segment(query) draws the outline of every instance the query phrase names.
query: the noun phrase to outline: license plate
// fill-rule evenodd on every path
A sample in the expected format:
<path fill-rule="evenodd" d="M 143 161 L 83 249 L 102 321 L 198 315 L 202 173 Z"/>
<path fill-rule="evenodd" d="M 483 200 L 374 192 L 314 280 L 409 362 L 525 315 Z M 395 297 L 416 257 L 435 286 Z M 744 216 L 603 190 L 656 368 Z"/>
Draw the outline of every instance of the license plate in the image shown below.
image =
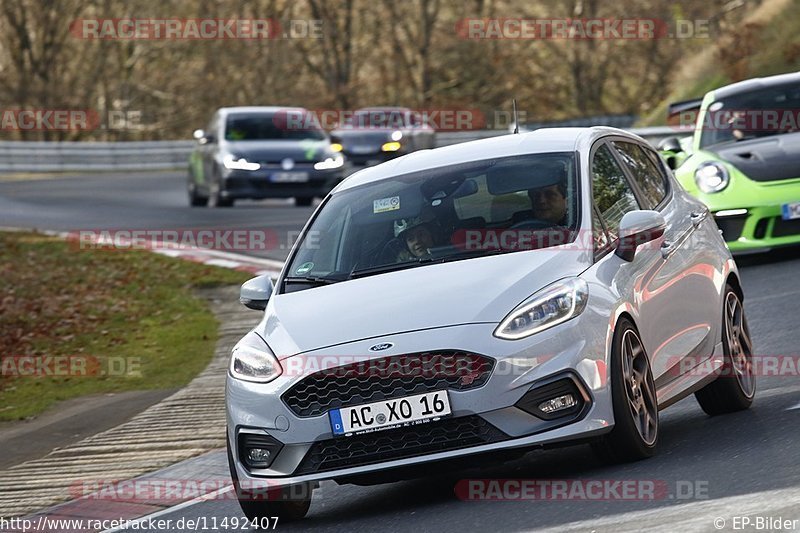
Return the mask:
<path fill-rule="evenodd" d="M 446 391 L 432 392 L 355 406 L 331 410 L 329 416 L 333 433 L 337 435 L 367 433 L 402 426 L 414 425 L 436 420 L 452 413 L 448 396 Z"/>
<path fill-rule="evenodd" d="M 784 204 L 782 207 L 782 219 L 787 220 L 800 219 L 800 202 L 793 202 L 795 203 Z"/>
<path fill-rule="evenodd" d="M 350 151 L 354 154 L 365 154 L 374 153 L 378 150 L 376 147 L 368 145 L 356 145 L 351 147 Z"/>
<path fill-rule="evenodd" d="M 272 182 L 288 183 L 307 182 L 309 180 L 309 176 L 307 172 L 278 172 L 272 174 L 270 178 Z"/>

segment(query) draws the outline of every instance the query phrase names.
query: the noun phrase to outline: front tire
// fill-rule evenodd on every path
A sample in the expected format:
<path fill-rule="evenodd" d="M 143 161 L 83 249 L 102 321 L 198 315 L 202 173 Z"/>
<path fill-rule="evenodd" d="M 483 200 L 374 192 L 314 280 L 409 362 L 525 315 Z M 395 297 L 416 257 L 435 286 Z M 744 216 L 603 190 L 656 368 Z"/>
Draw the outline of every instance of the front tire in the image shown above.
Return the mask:
<path fill-rule="evenodd" d="M 232 481 L 239 505 L 247 519 L 252 523 L 261 524 L 263 520 L 268 522 L 276 517 L 281 522 L 287 522 L 301 520 L 307 515 L 310 507 L 313 487 L 309 484 L 298 487 L 287 487 L 269 491 L 268 494 L 259 493 L 254 494 L 241 487 L 235 466 L 231 450 L 230 443 L 226 437 L 228 463 Z M 298 496 L 293 489 L 298 489 L 301 494 Z"/>
<path fill-rule="evenodd" d="M 657 452 L 659 433 L 659 426 L 657 396 L 649 360 L 636 328 L 630 320 L 624 318 L 619 321 L 613 339 L 611 359 L 611 392 L 615 424 L 611 432 L 592 444 L 594 451 L 603 459 L 610 462 L 626 462 L 639 460 L 651 457 Z"/>
<path fill-rule="evenodd" d="M 191 178 L 188 187 L 188 193 L 189 205 L 192 207 L 200 207 L 207 206 L 208 202 L 208 198 L 198 195 L 197 190 L 197 186 Z"/>
<path fill-rule="evenodd" d="M 752 404 L 756 389 L 756 379 L 752 361 L 752 344 L 742 302 L 738 295 L 730 285 L 726 285 L 723 313 L 722 330 L 724 361 L 720 377 L 694 394 L 703 411 L 712 416 L 748 409 Z"/>
<path fill-rule="evenodd" d="M 209 193 L 208 206 L 213 208 L 220 207 L 231 207 L 233 204 L 233 200 L 224 196 L 223 193 L 222 180 L 216 172 L 209 184 Z"/>

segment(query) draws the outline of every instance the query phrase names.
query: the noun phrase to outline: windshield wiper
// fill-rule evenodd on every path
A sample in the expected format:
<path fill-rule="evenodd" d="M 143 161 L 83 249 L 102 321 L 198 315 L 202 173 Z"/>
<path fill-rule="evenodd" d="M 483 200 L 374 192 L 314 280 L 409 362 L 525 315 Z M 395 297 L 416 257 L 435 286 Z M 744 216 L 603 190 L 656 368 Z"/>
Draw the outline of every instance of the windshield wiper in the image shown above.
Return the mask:
<path fill-rule="evenodd" d="M 305 276 L 301 277 L 290 277 L 284 278 L 283 282 L 286 283 L 310 284 L 319 285 L 324 285 L 331 284 L 343 281 L 343 279 L 330 278 L 326 277 L 310 276 Z"/>
<path fill-rule="evenodd" d="M 466 250 L 453 254 L 437 257 L 428 256 L 414 260 L 407 261 L 354 270 L 349 275 L 349 279 L 402 270 L 428 264 L 434 264 L 443 263 L 456 260 L 502 254 L 516 251 L 512 250 L 494 249 L 496 250 Z"/>
<path fill-rule="evenodd" d="M 412 268 L 421 264 L 429 263 L 435 261 L 432 259 L 427 257 L 424 258 L 396 263 L 392 263 L 354 270 L 349 274 L 349 279 L 368 276 L 383 273 Z"/>

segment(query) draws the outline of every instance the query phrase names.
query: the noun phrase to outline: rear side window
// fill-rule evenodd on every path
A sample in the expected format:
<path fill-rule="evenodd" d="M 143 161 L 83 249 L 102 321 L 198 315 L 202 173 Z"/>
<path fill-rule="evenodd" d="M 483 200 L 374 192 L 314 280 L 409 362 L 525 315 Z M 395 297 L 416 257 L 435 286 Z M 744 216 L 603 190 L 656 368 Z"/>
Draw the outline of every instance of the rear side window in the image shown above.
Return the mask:
<path fill-rule="evenodd" d="M 653 160 L 639 145 L 633 143 L 614 141 L 612 143 L 618 152 L 623 162 L 629 169 L 644 198 L 647 209 L 653 209 L 662 202 L 666 195 L 666 177 Z"/>
<path fill-rule="evenodd" d="M 606 224 L 606 228 L 611 238 L 617 239 L 620 221 L 627 212 L 639 209 L 638 203 L 631 187 L 622 170 L 616 161 L 607 145 L 602 145 L 595 153 L 592 164 L 593 198 L 599 212 Z"/>

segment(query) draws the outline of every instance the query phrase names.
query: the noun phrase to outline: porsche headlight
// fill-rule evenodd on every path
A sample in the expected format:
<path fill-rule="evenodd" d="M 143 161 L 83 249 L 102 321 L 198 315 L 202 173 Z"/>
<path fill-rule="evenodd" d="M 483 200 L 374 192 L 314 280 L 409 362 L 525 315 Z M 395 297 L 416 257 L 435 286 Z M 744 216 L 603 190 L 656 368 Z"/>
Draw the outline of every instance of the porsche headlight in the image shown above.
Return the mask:
<path fill-rule="evenodd" d="M 242 380 L 261 383 L 266 383 L 273 380 L 282 374 L 282 369 L 277 359 L 263 340 L 254 333 L 250 333 L 237 343 L 232 350 L 229 367 L 229 371 L 232 377 Z"/>
<path fill-rule="evenodd" d="M 514 340 L 524 338 L 564 322 L 578 315 L 585 309 L 588 298 L 588 284 L 581 278 L 569 278 L 554 283 L 536 293 L 511 312 L 499 325 L 493 334 L 497 337 L 508 340 Z"/>
<path fill-rule="evenodd" d="M 716 193 L 721 191 L 727 187 L 730 179 L 729 173 L 725 166 L 716 162 L 706 162 L 699 165 L 695 171 L 694 178 L 696 183 L 701 191 L 705 193 Z"/>

